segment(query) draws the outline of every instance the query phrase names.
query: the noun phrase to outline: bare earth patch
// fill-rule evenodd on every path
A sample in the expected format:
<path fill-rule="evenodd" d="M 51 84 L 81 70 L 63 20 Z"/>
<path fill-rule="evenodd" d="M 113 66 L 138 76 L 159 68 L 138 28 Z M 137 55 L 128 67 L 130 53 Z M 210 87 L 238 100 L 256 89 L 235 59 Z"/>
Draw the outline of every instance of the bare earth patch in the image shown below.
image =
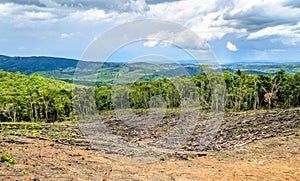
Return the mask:
<path fill-rule="evenodd" d="M 102 153 L 93 149 L 81 134 L 75 124 L 14 124 L 0 123 L 0 156 L 9 153 L 13 158 L 15 163 L 8 163 L 3 159 L 0 164 L 0 180 L 151 180 L 155 181 L 160 180 L 273 180 L 300 180 L 300 150 L 299 109 L 284 111 L 231 113 L 226 116 L 214 141 L 205 149 L 201 150 L 195 144 L 201 135 L 201 126 L 197 129 L 192 139 L 179 151 L 171 155 L 166 155 L 162 158 L 158 157 L 156 162 L 147 164 L 130 164 L 108 158 Z M 144 141 L 148 139 L 154 139 L 161 134 L 156 127 L 145 132 L 135 133 L 136 141 Z M 117 124 L 112 128 L 128 131 L 123 133 L 125 138 L 131 139 L 131 133 L 135 130 L 127 129 L 121 124 Z M 172 125 L 170 120 L 174 120 L 167 117 L 161 126 Z M 110 122 L 114 123 L 114 118 L 110 118 Z"/>
<path fill-rule="evenodd" d="M 188 158 L 188 160 L 180 160 L 173 158 L 168 158 L 164 161 L 159 161 L 149 164 L 127 164 L 105 158 L 102 154 L 94 150 L 89 150 L 85 147 L 80 147 L 64 145 L 45 140 L 28 139 L 28 144 L 8 143 L 1 143 L 1 152 L 10 152 L 16 161 L 8 167 L 3 163 L 0 164 L 0 179 L 3 180 L 300 180 L 300 148 L 299 146 L 300 140 L 298 136 L 292 136 L 288 138 L 284 137 L 279 137 L 262 140 L 229 150 L 207 152 L 207 156 L 194 158 Z M 27 170 L 28 174 L 23 172 Z"/>

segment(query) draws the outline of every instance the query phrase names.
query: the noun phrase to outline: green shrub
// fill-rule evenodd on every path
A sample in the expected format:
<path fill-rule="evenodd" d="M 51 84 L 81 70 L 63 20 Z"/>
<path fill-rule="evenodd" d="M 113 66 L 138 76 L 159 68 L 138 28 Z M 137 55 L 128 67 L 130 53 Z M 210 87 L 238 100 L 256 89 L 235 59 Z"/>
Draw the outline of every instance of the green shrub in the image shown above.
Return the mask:
<path fill-rule="evenodd" d="M 28 175 L 29 174 L 29 170 L 24 170 L 21 172 L 25 175 Z"/>
<path fill-rule="evenodd" d="M 165 161 L 165 156 L 161 155 L 161 157 L 160 155 L 158 159 L 161 161 Z"/>
<path fill-rule="evenodd" d="M 10 153 L 4 153 L 2 154 L 1 154 L 0 158 L 0 162 L 4 162 L 8 167 L 11 163 L 12 165 L 15 161 L 15 160 Z"/>

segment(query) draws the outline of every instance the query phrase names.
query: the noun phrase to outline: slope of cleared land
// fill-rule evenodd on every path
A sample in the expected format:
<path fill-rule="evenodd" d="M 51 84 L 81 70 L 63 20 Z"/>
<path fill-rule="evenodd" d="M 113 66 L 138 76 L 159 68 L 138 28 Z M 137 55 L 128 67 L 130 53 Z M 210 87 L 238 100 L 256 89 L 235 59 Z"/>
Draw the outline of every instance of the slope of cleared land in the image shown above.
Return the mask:
<path fill-rule="evenodd" d="M 299 109 L 277 111 L 254 111 L 238 113 L 226 113 L 222 124 L 215 139 L 205 148 L 198 149 L 197 142 L 201 135 L 201 126 L 198 126 L 190 140 L 182 148 L 178 153 L 165 156 L 165 160 L 157 158 L 157 162 L 146 164 L 134 164 L 124 163 L 107 158 L 103 153 L 96 151 L 82 135 L 76 124 L 67 123 L 43 124 L 13 124 L 1 123 L 0 145 L 1 156 L 8 152 L 13 158 L 15 162 L 10 164 L 4 161 L 0 165 L 0 180 L 118 180 L 300 180 L 300 114 Z M 146 137 L 136 133 L 131 141 L 140 141 L 144 139 L 155 139 L 163 132 L 156 132 L 157 128 L 152 128 L 148 130 L 150 136 Z M 118 123 L 114 116 L 110 115 L 102 119 L 116 125 L 111 128 L 120 129 L 123 125 Z M 173 126 L 169 122 L 176 120 L 176 112 L 163 118 L 164 125 Z M 124 139 L 130 140 L 130 130 L 123 127 Z"/>

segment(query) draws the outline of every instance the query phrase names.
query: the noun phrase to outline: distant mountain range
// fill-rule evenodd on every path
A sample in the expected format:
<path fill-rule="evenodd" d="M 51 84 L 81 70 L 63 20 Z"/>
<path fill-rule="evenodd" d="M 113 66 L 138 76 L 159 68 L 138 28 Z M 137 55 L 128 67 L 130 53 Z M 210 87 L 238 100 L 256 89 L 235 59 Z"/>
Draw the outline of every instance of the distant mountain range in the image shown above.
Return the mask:
<path fill-rule="evenodd" d="M 34 73 L 38 73 L 43 76 L 48 77 L 53 77 L 57 79 L 69 82 L 74 82 L 74 74 L 78 65 L 85 64 L 87 68 L 81 68 L 87 72 L 89 68 L 99 67 L 97 76 L 97 85 L 109 85 L 114 84 L 114 80 L 122 71 L 122 74 L 134 74 L 134 77 L 142 77 L 143 80 L 151 81 L 159 77 L 167 77 L 177 76 L 182 74 L 186 74 L 191 76 L 199 74 L 199 66 L 195 60 L 179 60 L 180 65 L 173 63 L 168 63 L 156 65 L 145 62 L 136 62 L 131 64 L 112 62 L 105 62 L 104 64 L 101 62 L 85 62 L 74 59 L 41 56 L 23 57 L 13 57 L 2 55 L 0 55 L 0 70 L 11 72 L 20 72 L 29 75 Z M 239 69 L 242 71 L 252 74 L 274 74 L 281 69 L 285 70 L 288 73 L 293 74 L 300 71 L 300 62 L 285 63 L 281 62 L 268 62 L 248 61 L 246 62 L 240 62 L 221 64 L 217 71 L 227 71 L 234 72 Z M 85 79 L 92 77 L 92 76 L 89 77 L 85 77 Z"/>
<path fill-rule="evenodd" d="M 65 69 L 71 67 L 75 68 L 77 65 L 79 61 L 74 59 L 61 58 L 51 57 L 40 56 L 24 57 L 12 57 L 1 55 L 0 56 L 0 69 L 11 72 L 16 72 L 18 71 L 25 74 L 31 74 L 36 72 L 45 71 L 51 71 L 61 69 Z"/>
<path fill-rule="evenodd" d="M 270 61 L 272 62 L 268 61 L 245 61 L 241 62 L 235 62 L 222 64 L 222 65 L 229 66 L 234 66 L 243 65 L 241 66 L 250 65 L 273 65 L 288 64 L 300 64 L 300 62 L 294 61 L 283 61 L 285 62 L 279 61 L 281 62 L 277 61 Z"/>

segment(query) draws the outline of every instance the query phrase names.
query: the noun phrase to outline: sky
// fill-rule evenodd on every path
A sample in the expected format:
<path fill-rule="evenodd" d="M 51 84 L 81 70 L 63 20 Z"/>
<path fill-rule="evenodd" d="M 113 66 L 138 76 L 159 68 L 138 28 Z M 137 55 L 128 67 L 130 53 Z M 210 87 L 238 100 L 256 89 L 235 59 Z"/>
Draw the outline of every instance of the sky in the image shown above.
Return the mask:
<path fill-rule="evenodd" d="M 219 62 L 266 61 L 276 61 L 285 62 L 300 61 L 300 0 L 294 0 L 208 0 L 90 0 L 0 0 L 0 54 L 12 56 L 45 56 L 64 57 L 80 59 L 91 44 L 101 35 L 120 25 L 138 20 L 155 20 L 173 22 L 183 27 L 190 31 L 171 32 L 164 30 L 149 34 L 146 39 L 129 43 L 117 49 L 110 58 L 118 60 L 127 59 L 134 59 L 152 54 L 156 56 L 168 57 L 172 59 L 190 59 L 189 55 L 184 54 L 181 48 L 189 50 L 208 49 Z M 190 32 L 194 33 L 200 38 L 195 40 Z M 157 28 L 153 26 L 147 29 Z M 100 51 L 105 47 L 100 47 Z"/>

